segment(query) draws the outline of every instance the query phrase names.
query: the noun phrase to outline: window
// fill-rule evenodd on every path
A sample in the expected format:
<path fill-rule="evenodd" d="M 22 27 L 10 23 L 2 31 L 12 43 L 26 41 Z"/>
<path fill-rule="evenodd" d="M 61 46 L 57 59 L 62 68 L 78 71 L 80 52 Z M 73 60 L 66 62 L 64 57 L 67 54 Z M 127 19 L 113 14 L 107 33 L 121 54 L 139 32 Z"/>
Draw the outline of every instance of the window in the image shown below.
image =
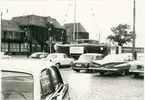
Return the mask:
<path fill-rule="evenodd" d="M 67 55 L 63 55 L 64 58 L 68 58 L 68 56 Z"/>
<path fill-rule="evenodd" d="M 44 99 L 47 95 L 48 97 L 50 93 L 51 94 L 53 92 L 51 86 L 50 79 L 47 73 L 47 69 L 43 71 L 42 72 L 40 77 L 41 91 L 41 98 Z"/>
<path fill-rule="evenodd" d="M 101 60 L 103 58 L 100 56 L 96 56 L 96 59 L 94 60 Z"/>
<path fill-rule="evenodd" d="M 57 58 L 57 55 L 50 54 L 49 53 L 48 58 Z"/>
<path fill-rule="evenodd" d="M 2 88 L 1 90 L 2 100 L 34 100 L 34 80 L 32 75 L 27 73 L 18 72 L 6 71 L 2 71 L 1 74 L 1 78 Z"/>

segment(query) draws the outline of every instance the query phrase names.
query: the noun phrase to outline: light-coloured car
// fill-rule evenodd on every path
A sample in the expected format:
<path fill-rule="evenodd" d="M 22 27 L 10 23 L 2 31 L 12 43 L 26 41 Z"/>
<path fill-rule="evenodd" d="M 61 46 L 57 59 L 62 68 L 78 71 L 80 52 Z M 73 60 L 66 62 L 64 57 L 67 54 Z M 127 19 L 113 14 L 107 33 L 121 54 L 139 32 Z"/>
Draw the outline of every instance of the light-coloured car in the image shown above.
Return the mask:
<path fill-rule="evenodd" d="M 8 55 L 7 56 L 5 52 L 0 52 L 0 57 L 3 59 L 7 58 L 11 58 L 12 57 Z"/>
<path fill-rule="evenodd" d="M 103 55 L 99 53 L 86 53 L 81 55 L 80 55 L 79 59 L 74 61 L 73 62 L 71 65 L 72 70 L 77 71 L 75 72 L 80 72 L 80 70 L 85 70 L 89 72 L 91 70 L 87 69 L 89 68 L 89 65 L 92 61 L 97 60 L 101 60 L 103 57 Z"/>
<path fill-rule="evenodd" d="M 32 53 L 34 54 L 30 55 L 30 58 L 40 59 L 45 58 L 48 56 L 48 53 L 44 52 L 35 52 L 37 53 Z"/>
<path fill-rule="evenodd" d="M 100 73 L 100 75 L 104 75 L 104 74 L 109 72 L 114 73 L 118 73 L 120 75 L 124 75 L 128 73 L 129 72 L 129 68 L 130 68 L 129 64 L 126 64 L 127 62 L 132 61 L 134 60 L 133 55 L 130 53 L 126 53 L 122 54 L 114 54 L 108 55 L 101 60 L 94 61 L 90 64 L 89 69 L 94 70 Z"/>
<path fill-rule="evenodd" d="M 1 99 L 4 100 L 70 100 L 69 93 L 69 85 L 66 83 L 64 83 L 60 73 L 57 67 L 52 63 L 51 62 L 49 63 L 45 61 L 32 59 L 31 60 L 29 59 L 24 60 L 20 59 L 2 59 L 0 65 L 1 63 Z"/>
<path fill-rule="evenodd" d="M 49 54 L 46 58 L 42 59 L 45 60 L 52 62 L 59 68 L 61 66 L 70 66 L 70 65 L 74 60 L 74 58 L 70 58 L 64 53 L 53 53 Z"/>
<path fill-rule="evenodd" d="M 144 54 L 140 55 L 139 55 L 137 59 L 137 60 L 127 63 L 131 66 L 129 72 L 133 73 L 135 77 L 139 76 L 140 75 L 144 75 Z"/>

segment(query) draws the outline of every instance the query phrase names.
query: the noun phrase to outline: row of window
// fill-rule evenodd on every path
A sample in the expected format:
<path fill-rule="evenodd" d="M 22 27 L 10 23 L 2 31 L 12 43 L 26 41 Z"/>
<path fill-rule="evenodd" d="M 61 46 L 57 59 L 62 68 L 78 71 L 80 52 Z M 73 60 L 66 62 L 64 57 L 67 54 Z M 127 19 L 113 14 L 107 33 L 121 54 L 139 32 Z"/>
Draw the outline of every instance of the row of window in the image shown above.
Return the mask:
<path fill-rule="evenodd" d="M 17 32 L 7 31 L 3 31 L 2 34 L 2 39 L 20 39 L 21 37 L 21 33 Z"/>
<path fill-rule="evenodd" d="M 10 51 L 9 49 L 9 51 L 12 52 L 19 52 L 21 48 L 21 52 L 26 52 L 27 50 L 27 44 L 23 43 L 19 44 L 20 43 L 10 43 L 10 44 L 9 46 L 8 43 L 2 43 L 2 51 L 4 52 L 8 52 L 8 49 L 10 45 Z M 28 45 L 28 49 L 29 51 L 29 47 Z"/>

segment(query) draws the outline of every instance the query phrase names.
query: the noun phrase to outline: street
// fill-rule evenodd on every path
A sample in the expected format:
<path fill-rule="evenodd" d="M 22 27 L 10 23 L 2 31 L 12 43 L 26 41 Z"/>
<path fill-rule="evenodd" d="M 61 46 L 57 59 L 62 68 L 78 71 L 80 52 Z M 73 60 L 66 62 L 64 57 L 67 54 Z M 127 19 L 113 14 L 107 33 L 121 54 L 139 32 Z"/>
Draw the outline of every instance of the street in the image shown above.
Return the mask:
<path fill-rule="evenodd" d="M 113 74 L 103 75 L 105 76 L 100 76 L 99 73 L 88 73 L 84 71 L 82 71 L 78 73 L 74 71 L 73 71 L 69 68 L 61 68 L 58 70 L 60 70 L 64 83 L 68 83 L 69 85 L 69 91 L 71 99 L 72 100 L 144 100 L 144 81 L 143 77 L 141 77 L 135 78 L 133 75 L 119 76 Z M 23 59 L 27 59 L 26 57 L 22 56 L 13 56 L 13 59 L 18 59 L 16 58 Z"/>
<path fill-rule="evenodd" d="M 71 68 L 61 68 L 60 71 L 64 80 L 65 83 L 68 83 L 70 88 L 69 88 L 71 99 L 72 100 L 143 100 L 144 94 L 144 81 L 143 77 L 140 77 L 136 78 L 132 75 L 122 76 L 116 76 L 112 74 L 103 76 L 101 76 L 97 73 L 89 73 L 83 72 L 77 73 L 71 70 L 69 69 Z"/>

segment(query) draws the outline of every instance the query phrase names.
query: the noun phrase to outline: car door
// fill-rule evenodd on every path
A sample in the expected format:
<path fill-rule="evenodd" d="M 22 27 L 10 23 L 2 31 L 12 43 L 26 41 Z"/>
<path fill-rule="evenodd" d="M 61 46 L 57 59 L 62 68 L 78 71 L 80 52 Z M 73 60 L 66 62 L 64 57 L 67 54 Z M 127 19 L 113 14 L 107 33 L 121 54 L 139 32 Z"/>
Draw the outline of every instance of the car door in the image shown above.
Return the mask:
<path fill-rule="evenodd" d="M 68 90 L 69 88 L 68 89 L 68 84 L 64 84 L 60 73 L 58 69 L 54 66 L 53 66 L 49 69 L 44 69 L 41 74 L 41 82 L 40 80 L 41 88 L 41 99 L 46 100 L 68 100 L 70 99 Z"/>
<path fill-rule="evenodd" d="M 69 65 L 71 61 L 70 57 L 69 59 L 68 56 L 65 54 L 64 53 L 62 58 L 63 60 L 62 61 L 64 65 Z"/>

